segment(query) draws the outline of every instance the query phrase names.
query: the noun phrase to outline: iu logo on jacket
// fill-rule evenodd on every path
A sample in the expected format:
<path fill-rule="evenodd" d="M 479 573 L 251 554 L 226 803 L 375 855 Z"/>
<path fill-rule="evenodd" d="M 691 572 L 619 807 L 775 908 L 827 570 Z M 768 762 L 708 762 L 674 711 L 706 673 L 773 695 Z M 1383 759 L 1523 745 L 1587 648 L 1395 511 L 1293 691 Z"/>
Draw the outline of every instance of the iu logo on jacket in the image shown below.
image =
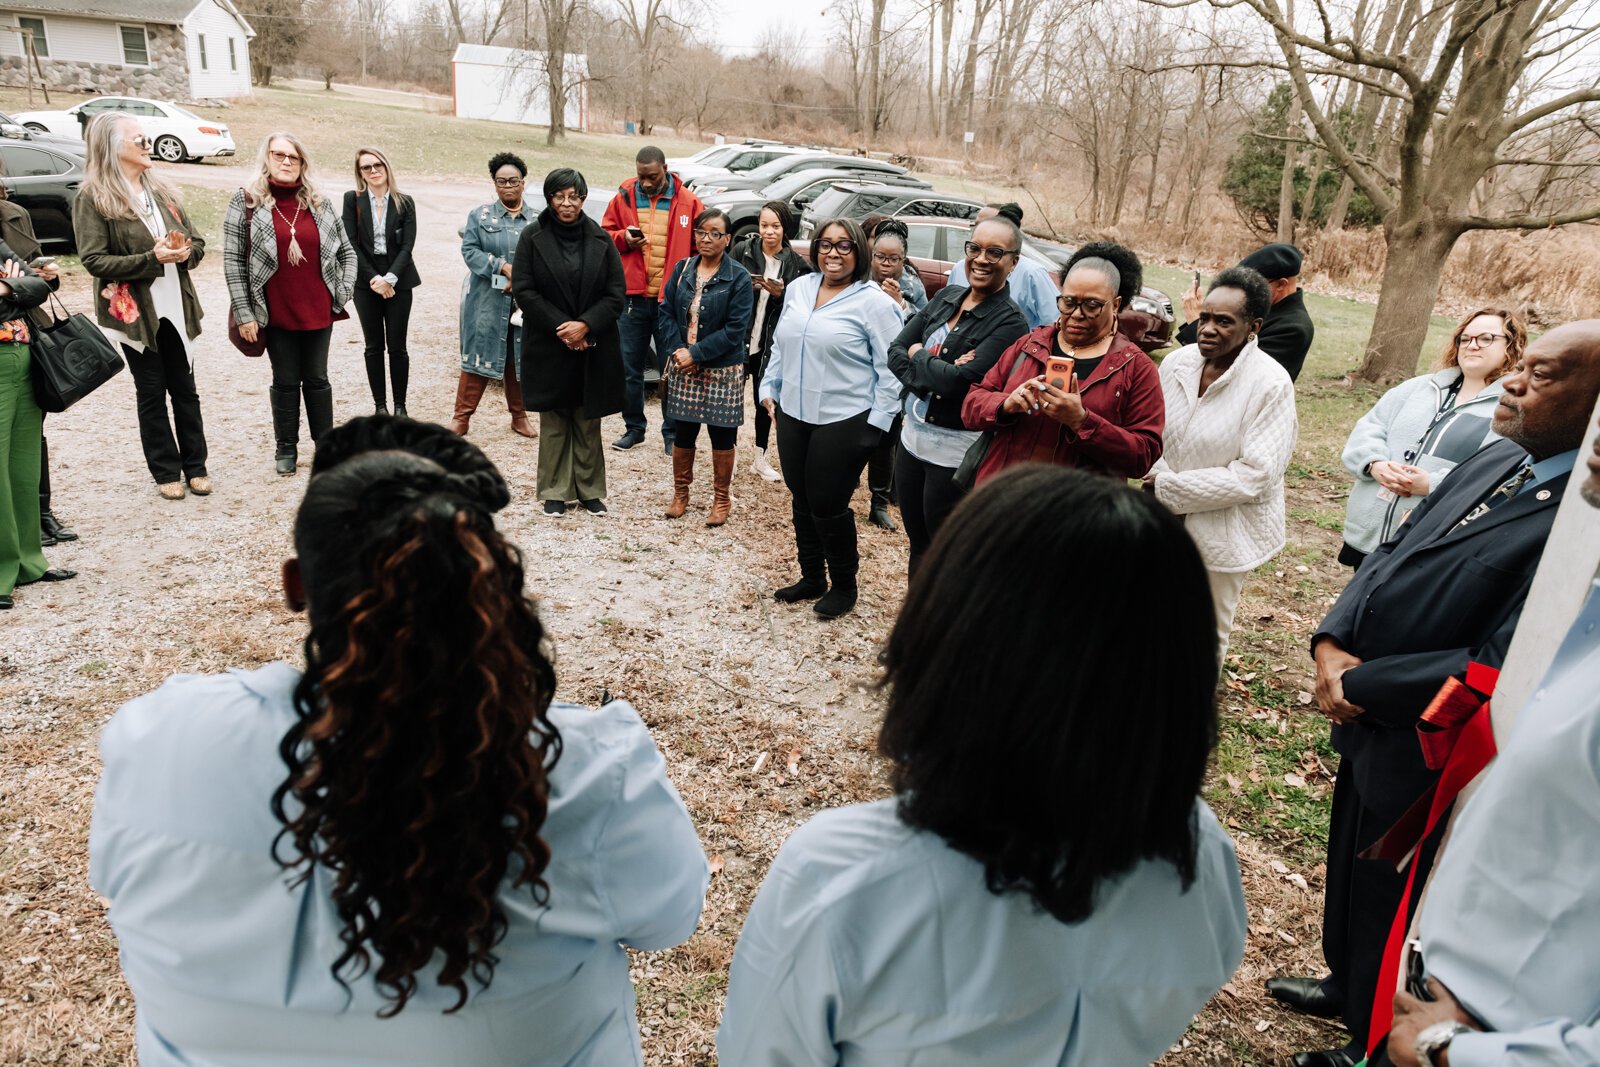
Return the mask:
<path fill-rule="evenodd" d="M 679 221 L 680 228 L 687 228 L 690 224 L 689 217 L 685 214 L 680 214 Z"/>

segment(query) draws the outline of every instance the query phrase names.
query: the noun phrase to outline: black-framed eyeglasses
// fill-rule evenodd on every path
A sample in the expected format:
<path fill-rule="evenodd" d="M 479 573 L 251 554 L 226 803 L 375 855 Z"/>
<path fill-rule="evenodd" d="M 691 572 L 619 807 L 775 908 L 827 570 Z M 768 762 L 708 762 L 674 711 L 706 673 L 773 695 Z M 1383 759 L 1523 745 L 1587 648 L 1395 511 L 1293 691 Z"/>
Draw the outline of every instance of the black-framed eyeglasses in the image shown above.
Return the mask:
<path fill-rule="evenodd" d="M 381 162 L 371 162 L 373 163 L 361 164 L 359 168 L 363 173 L 375 173 L 386 169 L 386 165 Z"/>
<path fill-rule="evenodd" d="M 509 189 L 519 187 L 524 184 L 524 179 L 520 177 L 510 178 L 504 178 L 496 177 L 493 182 L 497 187 Z"/>
<path fill-rule="evenodd" d="M 553 204 L 581 205 L 586 198 L 574 192 L 558 192 L 550 199 Z"/>
<path fill-rule="evenodd" d="M 1064 316 L 1071 317 L 1080 311 L 1085 318 L 1092 318 L 1103 312 L 1108 305 L 1106 301 L 1095 299 L 1079 299 L 1062 295 L 1058 298 L 1057 303 L 1059 309 Z"/>
<path fill-rule="evenodd" d="M 1508 339 L 1508 334 L 1490 332 L 1474 335 L 1465 335 L 1459 338 L 1459 343 L 1462 347 L 1471 348 L 1486 348 L 1492 346 L 1496 341 Z"/>
<path fill-rule="evenodd" d="M 872 252 L 872 261 L 888 266 L 902 265 L 906 258 L 902 255 L 891 254 L 878 252 Z"/>
<path fill-rule="evenodd" d="M 980 246 L 974 242 L 968 240 L 964 245 L 965 255 L 970 258 L 978 258 L 991 263 L 1001 263 L 1007 255 L 1015 256 L 1019 254 L 1020 249 L 1007 249 L 996 246 Z"/>
<path fill-rule="evenodd" d="M 853 240 L 847 238 L 838 240 L 828 239 L 818 239 L 815 245 L 818 252 L 825 254 L 831 252 L 835 252 L 841 255 L 851 255 L 857 250 Z"/>
<path fill-rule="evenodd" d="M 694 236 L 699 240 L 716 240 L 724 238 L 728 236 L 726 232 L 701 229 L 695 229 Z"/>

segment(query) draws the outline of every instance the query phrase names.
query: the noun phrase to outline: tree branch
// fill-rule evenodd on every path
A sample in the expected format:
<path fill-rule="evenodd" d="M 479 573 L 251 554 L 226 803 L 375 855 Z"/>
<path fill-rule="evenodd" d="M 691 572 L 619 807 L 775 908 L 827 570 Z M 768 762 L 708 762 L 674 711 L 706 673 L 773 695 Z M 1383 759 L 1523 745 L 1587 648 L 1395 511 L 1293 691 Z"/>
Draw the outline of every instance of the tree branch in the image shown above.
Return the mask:
<path fill-rule="evenodd" d="M 1462 216 L 1452 221 L 1454 225 L 1463 230 L 1474 229 L 1478 230 L 1543 229 L 1594 221 L 1600 218 L 1600 206 L 1595 206 L 1564 214 L 1511 216 L 1500 218 L 1491 218 L 1480 216 Z"/>
<path fill-rule="evenodd" d="M 1593 102 L 1600 102 L 1600 87 L 1592 87 L 1587 89 L 1575 90 L 1531 109 L 1510 120 L 1507 125 L 1507 129 L 1514 132 L 1574 105 Z"/>

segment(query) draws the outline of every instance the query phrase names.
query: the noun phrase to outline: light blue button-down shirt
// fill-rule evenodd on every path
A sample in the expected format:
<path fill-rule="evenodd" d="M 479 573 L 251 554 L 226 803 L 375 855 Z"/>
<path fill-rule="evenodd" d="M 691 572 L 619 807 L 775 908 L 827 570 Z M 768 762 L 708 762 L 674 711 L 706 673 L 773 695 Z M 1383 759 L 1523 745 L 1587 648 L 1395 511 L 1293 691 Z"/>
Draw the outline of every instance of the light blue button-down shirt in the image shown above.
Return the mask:
<path fill-rule="evenodd" d="M 1600 583 L 1596 583 L 1536 692 L 1518 716 L 1510 738 L 1456 822 L 1429 889 L 1419 926 L 1426 969 L 1467 1009 L 1496 1032 L 1461 1034 L 1449 1045 L 1451 1067 L 1590 1067 L 1600 1063 Z"/>
<path fill-rule="evenodd" d="M 548 908 L 536 905 L 529 887 L 503 889 L 500 899 L 509 923 L 492 982 L 457 1013 L 443 1014 L 456 995 L 436 983 L 437 966 L 420 973 L 407 1009 L 387 1020 L 371 975 L 351 979 L 349 998 L 330 973 L 342 924 L 332 905 L 329 872 L 319 868 L 300 886 L 269 854 L 280 825 L 269 809 L 270 794 L 287 775 L 276 746 L 295 718 L 291 700 L 299 672 L 278 663 L 252 672 L 178 678 L 119 709 L 101 735 L 103 774 L 97 791 L 90 843 L 90 882 L 111 901 L 109 916 L 137 1007 L 137 1042 L 141 1067 L 440 1064 L 614 1067 L 642 1062 L 625 946 L 658 950 L 684 941 L 696 928 L 709 873 L 690 819 L 648 731 L 630 706 L 616 702 L 598 710 L 555 704 L 548 713 L 563 737 L 564 750 L 550 780 L 549 812 L 541 834 L 551 849 Z"/>
<path fill-rule="evenodd" d="M 1026 257 L 1020 256 L 1008 279 L 1013 299 L 1023 311 L 1031 329 L 1057 321 L 1060 315 L 1057 301 L 1061 290 L 1046 266 Z M 948 284 L 967 287 L 964 258 L 956 262 L 951 270 Z"/>
<path fill-rule="evenodd" d="M 823 275 L 814 272 L 791 281 L 773 338 L 772 353 L 758 393 L 761 400 L 774 399 L 787 416 L 816 426 L 843 421 L 867 411 L 869 424 L 888 432 L 899 409 L 901 384 L 888 368 L 887 353 L 903 322 L 899 307 L 877 286 L 860 280 L 819 308 L 815 306 Z"/>
<path fill-rule="evenodd" d="M 1247 919 L 1234 847 L 1207 808 L 1198 801 L 1197 878 L 1186 893 L 1170 863 L 1146 862 L 1101 889 L 1093 916 L 1073 926 L 1058 921 L 1021 894 L 988 892 L 980 863 L 900 821 L 893 799 L 824 811 L 791 835 L 767 875 L 739 938 L 717 1045 L 720 1062 L 735 1067 L 948 1067 L 977 1064 L 1011 1067 L 1126 1067 L 1150 1063 L 1168 1049 L 1242 959 Z"/>

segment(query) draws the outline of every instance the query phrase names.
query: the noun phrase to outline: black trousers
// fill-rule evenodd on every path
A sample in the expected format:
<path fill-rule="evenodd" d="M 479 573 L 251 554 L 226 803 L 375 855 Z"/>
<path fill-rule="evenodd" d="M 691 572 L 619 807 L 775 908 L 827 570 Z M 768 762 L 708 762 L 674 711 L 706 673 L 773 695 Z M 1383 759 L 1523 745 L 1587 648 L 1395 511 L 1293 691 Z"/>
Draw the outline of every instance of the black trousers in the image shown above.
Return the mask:
<path fill-rule="evenodd" d="M 178 329 L 168 319 L 161 319 L 156 335 L 156 345 L 141 352 L 125 344 L 122 349 L 135 387 L 141 443 L 149 471 L 158 485 L 206 475 L 207 448 L 196 382 Z M 169 398 L 171 410 L 170 422 L 168 412 Z"/>
<path fill-rule="evenodd" d="M 777 418 L 777 430 L 783 477 L 798 509 L 823 519 L 846 512 L 865 466 L 883 436 L 882 432 L 869 424 L 867 411 L 837 422 L 820 425 L 804 422 L 789 416 L 780 409 Z"/>
<path fill-rule="evenodd" d="M 47 438 L 41 437 L 41 444 L 40 512 L 51 512 L 51 491 L 49 471 L 49 458 Z"/>
<path fill-rule="evenodd" d="M 413 300 L 413 290 L 397 290 L 392 298 L 384 298 L 367 287 L 358 285 L 353 297 L 364 340 L 364 356 L 368 380 L 375 406 L 385 404 L 385 350 L 388 354 L 388 370 L 395 406 L 405 406 L 409 371 L 407 332 Z"/>
<path fill-rule="evenodd" d="M 746 366 L 748 378 L 751 384 L 752 397 L 755 403 L 755 416 L 754 423 L 756 447 L 762 450 L 768 449 L 772 421 L 759 397 L 759 391 L 762 378 L 762 371 L 766 357 L 759 354 L 748 359 Z"/>
<path fill-rule="evenodd" d="M 955 469 L 928 463 L 912 455 L 902 445 L 896 460 L 894 478 L 903 522 L 909 541 L 908 575 L 914 575 L 922 559 L 939 528 L 965 494 L 953 480 Z"/>
<path fill-rule="evenodd" d="M 870 459 L 867 468 L 868 485 L 874 507 L 884 507 L 897 500 L 895 481 L 896 457 L 904 415 L 897 415 L 889 431 L 883 434 Z"/>
<path fill-rule="evenodd" d="M 311 391 L 329 388 L 328 363 L 332 326 L 319 330 L 291 330 L 268 326 L 265 331 L 265 342 L 272 371 L 272 385 L 279 390 Z"/>
<path fill-rule="evenodd" d="M 702 423 L 673 419 L 674 439 L 674 447 L 683 447 L 694 449 Z M 706 425 L 711 447 L 715 450 L 725 451 L 735 448 L 738 431 L 738 427 L 727 427 Z"/>

